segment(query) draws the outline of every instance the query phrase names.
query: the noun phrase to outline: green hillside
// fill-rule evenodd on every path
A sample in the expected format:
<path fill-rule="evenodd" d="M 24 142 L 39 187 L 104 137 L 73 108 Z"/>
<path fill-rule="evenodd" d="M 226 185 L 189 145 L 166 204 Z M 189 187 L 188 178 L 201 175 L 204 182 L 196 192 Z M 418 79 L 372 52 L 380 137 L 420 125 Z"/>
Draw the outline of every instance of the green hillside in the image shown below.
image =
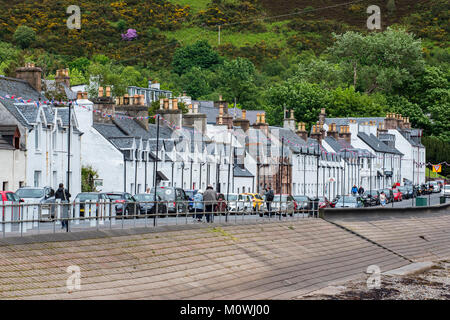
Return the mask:
<path fill-rule="evenodd" d="M 89 83 L 89 79 L 98 79 L 101 85 L 112 85 L 114 95 L 123 94 L 127 85 L 146 86 L 148 78 L 160 82 L 163 89 L 173 90 L 176 95 L 185 91 L 195 99 L 216 99 L 221 95 L 230 102 L 236 101 L 239 107 L 250 109 L 266 109 L 268 122 L 280 125 L 283 106 L 294 109 L 296 120 L 306 122 L 308 127 L 316 120 L 318 110 L 325 106 L 330 116 L 382 116 L 387 112 L 397 112 L 409 117 L 413 125 L 424 129 L 425 135 L 437 139 L 448 149 L 450 142 L 450 88 L 449 12 L 447 0 L 353 0 L 85 0 L 79 3 L 81 11 L 81 29 L 68 29 L 66 8 L 74 3 L 70 0 L 20 0 L 2 2 L 0 13 L 0 74 L 14 77 L 16 68 L 32 61 L 43 69 L 45 78 L 52 79 L 57 69 L 69 67 L 72 84 Z M 368 31 L 366 22 L 369 15 L 366 11 L 369 5 L 378 5 L 381 10 L 381 31 Z M 133 29 L 137 36 L 124 37 L 128 29 Z M 94 82 L 90 84 L 90 94 L 95 94 L 95 89 Z M 439 158 L 439 151 L 432 157 Z"/>

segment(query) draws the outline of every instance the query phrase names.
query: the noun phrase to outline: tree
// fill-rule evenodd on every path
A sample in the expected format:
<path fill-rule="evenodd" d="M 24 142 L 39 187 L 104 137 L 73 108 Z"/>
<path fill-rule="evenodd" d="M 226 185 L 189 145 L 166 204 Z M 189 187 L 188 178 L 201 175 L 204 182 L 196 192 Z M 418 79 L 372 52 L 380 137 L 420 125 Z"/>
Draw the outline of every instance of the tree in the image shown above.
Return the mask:
<path fill-rule="evenodd" d="M 204 69 L 209 69 L 220 63 L 220 59 L 218 54 L 209 44 L 206 40 L 201 40 L 189 46 L 177 48 L 174 54 L 172 64 L 174 73 L 181 75 L 189 71 L 193 67 L 198 67 Z"/>
<path fill-rule="evenodd" d="M 350 31 L 342 35 L 333 35 L 336 41 L 329 51 L 333 60 L 341 64 L 347 75 L 347 80 L 350 84 L 350 78 L 357 90 L 364 91 L 370 93 L 377 91 L 381 91 L 389 93 L 394 92 L 400 92 L 405 84 L 411 81 L 423 72 L 425 63 L 422 54 L 422 45 L 420 40 L 415 39 L 414 35 L 410 34 L 403 30 L 397 30 L 390 28 L 383 32 L 375 32 L 364 36 L 359 33 Z"/>
<path fill-rule="evenodd" d="M 225 100 L 232 103 L 236 97 L 237 102 L 249 109 L 254 109 L 258 103 L 257 100 L 255 80 L 256 71 L 255 67 L 251 61 L 244 58 L 239 57 L 230 61 L 225 61 L 220 67 L 217 74 L 217 81 L 219 89 Z"/>
<path fill-rule="evenodd" d="M 21 25 L 22 26 L 18 26 L 13 36 L 14 41 L 23 49 L 30 47 L 33 42 L 34 42 L 36 38 L 36 34 L 34 30 L 30 27 Z"/>
<path fill-rule="evenodd" d="M 323 89 L 317 84 L 312 84 L 307 82 L 301 81 L 300 82 L 292 78 L 283 83 L 274 85 L 269 89 L 265 98 L 267 102 L 266 110 L 268 122 L 272 125 L 281 125 L 283 121 L 283 110 L 285 106 L 288 109 L 293 109 L 296 120 L 305 122 L 308 124 L 315 122 L 320 109 L 328 107 L 330 102 L 330 95 L 328 91 Z"/>
<path fill-rule="evenodd" d="M 94 182 L 94 180 L 98 178 L 98 174 L 96 170 L 95 170 L 90 166 L 83 166 L 81 170 L 82 181 L 82 192 L 97 192 Z"/>
<path fill-rule="evenodd" d="M 179 80 L 179 87 L 183 90 L 194 99 L 198 99 L 201 96 L 207 95 L 212 91 L 209 84 L 209 80 L 211 79 L 211 74 L 208 70 L 204 70 L 199 67 L 193 67 L 186 73 L 181 76 Z"/>
<path fill-rule="evenodd" d="M 84 74 L 86 73 L 88 68 L 91 63 L 91 61 L 85 57 L 80 57 L 68 63 L 70 69 L 76 69 Z"/>
<path fill-rule="evenodd" d="M 70 84 L 74 86 L 77 85 L 86 84 L 87 82 L 87 81 L 82 72 L 81 72 L 77 69 L 70 69 L 69 75 L 70 77 Z"/>

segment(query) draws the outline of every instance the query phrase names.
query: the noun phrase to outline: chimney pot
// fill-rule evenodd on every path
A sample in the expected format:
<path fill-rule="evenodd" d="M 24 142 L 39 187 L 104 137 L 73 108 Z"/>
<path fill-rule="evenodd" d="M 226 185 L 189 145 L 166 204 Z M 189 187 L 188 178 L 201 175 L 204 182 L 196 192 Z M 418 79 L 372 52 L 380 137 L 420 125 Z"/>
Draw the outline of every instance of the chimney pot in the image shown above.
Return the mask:
<path fill-rule="evenodd" d="M 246 111 L 244 108 L 242 111 L 242 119 L 246 119 Z"/>
<path fill-rule="evenodd" d="M 261 123 L 264 123 L 265 125 L 265 113 L 262 113 L 261 116 Z"/>
<path fill-rule="evenodd" d="M 106 97 L 110 97 L 111 95 L 111 88 L 112 87 L 108 86 L 106 88 Z"/>

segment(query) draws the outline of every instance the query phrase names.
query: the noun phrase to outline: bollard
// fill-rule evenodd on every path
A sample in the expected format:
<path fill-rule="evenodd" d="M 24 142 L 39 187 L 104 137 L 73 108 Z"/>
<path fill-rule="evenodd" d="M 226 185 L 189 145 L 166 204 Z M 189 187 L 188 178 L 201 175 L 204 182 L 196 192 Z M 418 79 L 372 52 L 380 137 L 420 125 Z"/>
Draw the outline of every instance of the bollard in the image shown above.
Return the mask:
<path fill-rule="evenodd" d="M 92 201 L 90 200 L 85 202 L 88 203 L 89 215 L 89 223 L 90 227 L 96 227 L 96 222 L 97 224 L 96 217 L 96 203 L 92 202 L 94 201 Z M 85 207 L 85 216 L 86 214 L 86 205 Z"/>
<path fill-rule="evenodd" d="M 11 232 L 12 228 L 11 224 L 12 212 L 11 206 L 9 206 L 13 203 L 9 201 L 5 201 L 4 204 L 5 204 L 4 211 L 4 232 Z"/>
<path fill-rule="evenodd" d="M 99 202 L 98 213 L 99 223 L 100 225 L 104 225 L 105 219 L 106 205 L 105 200 L 100 200 Z"/>
<path fill-rule="evenodd" d="M 80 211 L 81 207 L 80 209 L 80 205 L 79 201 L 78 203 L 76 202 L 74 206 L 74 212 L 75 224 L 79 225 L 80 223 L 80 215 L 81 217 Z"/>

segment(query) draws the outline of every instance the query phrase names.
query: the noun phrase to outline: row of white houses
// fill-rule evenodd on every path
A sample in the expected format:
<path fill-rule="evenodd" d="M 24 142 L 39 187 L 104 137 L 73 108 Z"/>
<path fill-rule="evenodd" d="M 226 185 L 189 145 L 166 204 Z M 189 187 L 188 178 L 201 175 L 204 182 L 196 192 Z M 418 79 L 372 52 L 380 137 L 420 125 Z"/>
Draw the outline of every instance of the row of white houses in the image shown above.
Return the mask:
<path fill-rule="evenodd" d="M 135 96 L 132 105 L 127 97 L 123 99 L 113 99 L 100 93 L 98 98 L 88 100 L 86 93 L 79 93 L 69 116 L 69 107 L 56 107 L 44 104 L 38 105 L 27 100 L 45 100 L 34 75 L 39 74 L 40 69 L 30 65 L 18 72 L 18 79 L 0 78 L 0 96 L 12 96 L 14 99 L 0 99 L 0 125 L 16 126 L 20 143 L 0 153 L 2 164 L 0 171 L 3 187 L 14 191 L 21 186 L 51 187 L 56 189 L 59 182 L 68 183 L 73 195 L 81 191 L 81 167 L 92 167 L 98 174 L 95 184 L 98 191 L 123 191 L 131 194 L 142 193 L 156 185 L 192 189 L 205 189 L 209 184 L 222 193 L 262 192 L 268 185 L 278 192 L 300 195 L 333 197 L 339 194 L 348 194 L 353 185 L 369 190 L 391 187 L 393 183 L 410 181 L 417 184 L 425 182 L 425 147 L 420 143 L 421 129 L 410 129 L 409 120 L 398 115 L 389 114 L 384 118 L 327 118 L 323 108 L 316 123 L 307 134 L 305 123 L 296 124 L 292 113 L 285 113 L 283 127 L 269 126 L 265 121 L 265 113 L 253 111 L 248 118 L 245 110 L 232 114 L 224 101 L 209 104 L 194 101 L 186 115 L 178 107 L 178 99 L 161 99 L 161 106 L 158 112 L 159 125 L 149 123 L 147 107 Z M 70 158 L 70 173 L 66 171 Z M 15 157 L 5 156 L 14 151 Z M 70 156 L 68 153 L 70 136 Z M 14 163 L 8 164 L 10 157 Z"/>

